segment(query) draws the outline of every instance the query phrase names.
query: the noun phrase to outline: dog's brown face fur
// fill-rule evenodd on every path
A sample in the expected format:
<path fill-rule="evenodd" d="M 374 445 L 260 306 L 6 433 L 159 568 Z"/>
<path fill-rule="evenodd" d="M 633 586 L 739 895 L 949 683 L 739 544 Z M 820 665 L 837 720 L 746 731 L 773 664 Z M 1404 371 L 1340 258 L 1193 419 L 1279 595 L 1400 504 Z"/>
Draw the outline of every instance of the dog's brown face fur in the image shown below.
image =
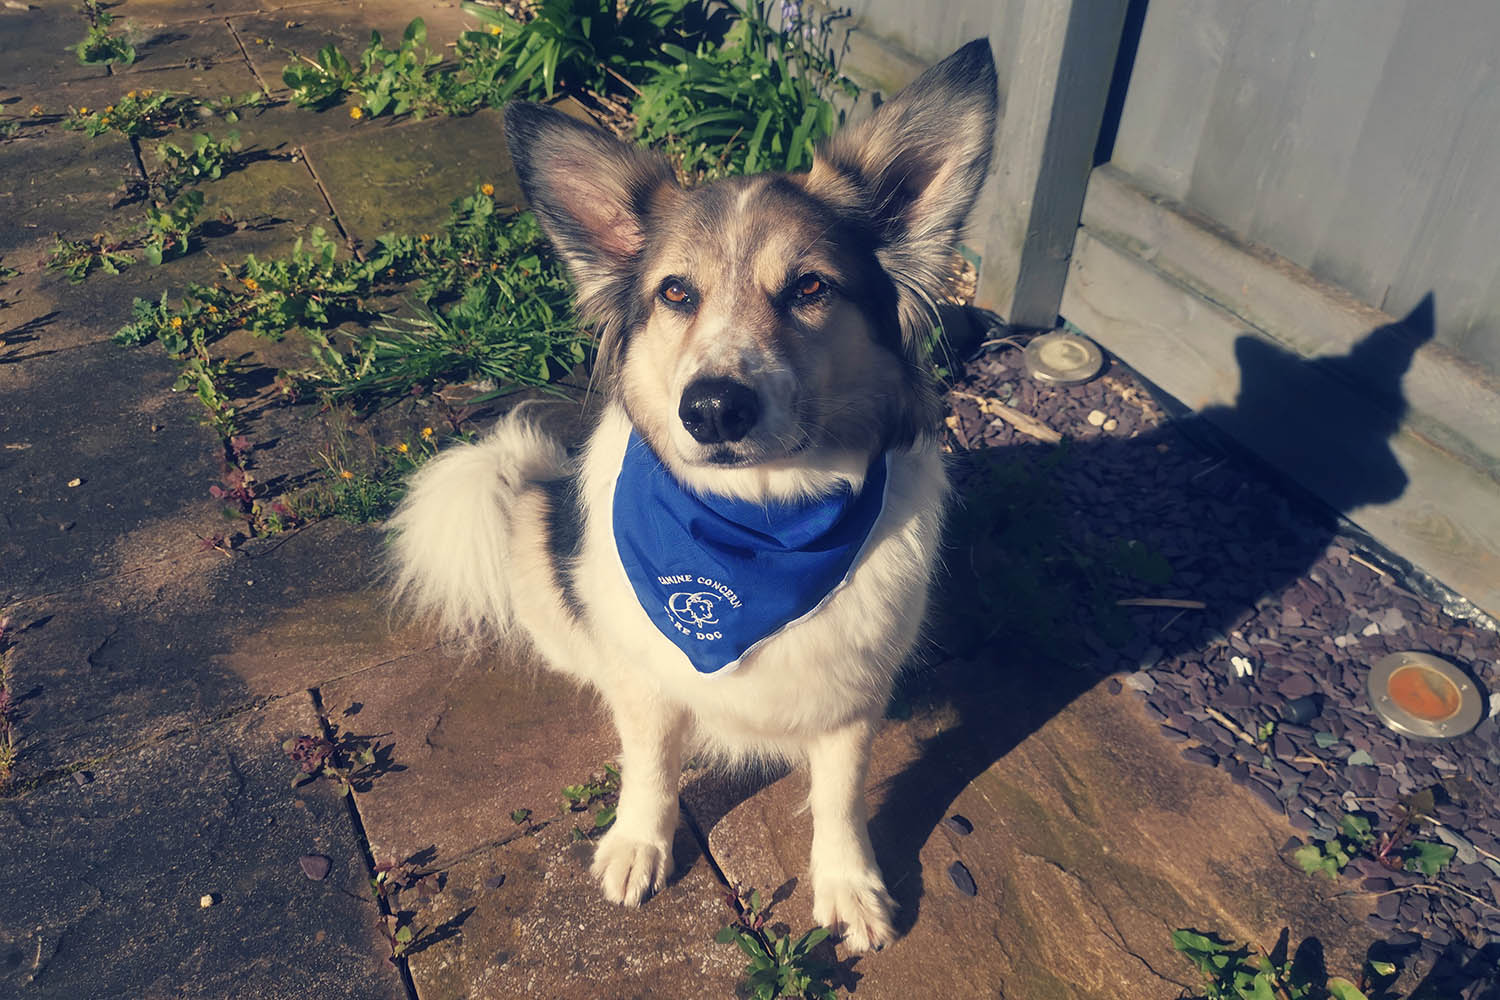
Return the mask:
<path fill-rule="evenodd" d="M 600 326 L 600 363 L 612 392 L 659 456 L 674 470 L 759 466 L 821 450 L 866 454 L 908 443 L 931 427 L 937 414 L 925 371 L 925 339 L 931 323 L 930 302 L 987 169 L 996 103 L 994 70 L 987 42 L 977 42 L 940 64 L 866 121 L 829 141 L 807 175 L 766 174 L 682 190 L 663 160 L 540 106 L 519 104 L 506 109 L 508 139 L 520 179 L 535 212 L 568 264 L 577 284 L 580 313 Z"/>

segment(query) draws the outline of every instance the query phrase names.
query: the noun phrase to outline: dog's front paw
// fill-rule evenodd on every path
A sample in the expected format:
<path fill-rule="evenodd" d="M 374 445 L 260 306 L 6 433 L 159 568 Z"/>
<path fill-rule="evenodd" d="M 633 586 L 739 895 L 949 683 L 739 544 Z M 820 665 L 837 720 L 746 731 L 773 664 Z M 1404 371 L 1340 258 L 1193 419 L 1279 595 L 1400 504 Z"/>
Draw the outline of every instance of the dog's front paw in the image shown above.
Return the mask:
<path fill-rule="evenodd" d="M 877 872 L 854 877 L 815 878 L 813 916 L 816 923 L 841 936 L 846 949 L 854 953 L 881 949 L 896 938 L 892 918 L 895 905 Z"/>
<path fill-rule="evenodd" d="M 599 882 L 605 898 L 612 902 L 629 906 L 639 906 L 648 894 L 661 891 L 674 868 L 670 839 L 638 839 L 625 835 L 618 826 L 605 834 L 598 843 L 591 871 Z"/>

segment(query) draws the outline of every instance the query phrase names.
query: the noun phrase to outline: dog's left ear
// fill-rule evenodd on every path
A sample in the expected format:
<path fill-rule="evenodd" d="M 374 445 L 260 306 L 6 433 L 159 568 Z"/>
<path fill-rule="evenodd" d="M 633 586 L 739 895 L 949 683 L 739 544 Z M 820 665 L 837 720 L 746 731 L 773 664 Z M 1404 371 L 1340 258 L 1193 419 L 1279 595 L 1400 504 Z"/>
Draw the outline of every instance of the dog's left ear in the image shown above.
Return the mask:
<path fill-rule="evenodd" d="M 567 265 L 576 287 L 579 312 L 585 319 L 601 324 L 605 349 L 621 323 L 621 304 L 629 301 L 634 271 L 645 242 L 645 217 L 657 200 L 679 191 L 670 166 L 663 158 L 622 142 L 549 107 L 515 101 L 506 106 L 504 116 L 507 143 L 520 183 L 531 209 Z"/>
<path fill-rule="evenodd" d="M 988 39 L 977 39 L 931 68 L 867 119 L 836 134 L 819 150 L 807 182 L 807 190 L 832 202 L 853 207 L 871 222 L 879 242 L 877 257 L 897 286 L 903 335 L 909 350 L 915 351 L 932 324 L 931 296 L 942 287 L 957 242 L 989 169 L 997 111 L 997 75 Z"/>

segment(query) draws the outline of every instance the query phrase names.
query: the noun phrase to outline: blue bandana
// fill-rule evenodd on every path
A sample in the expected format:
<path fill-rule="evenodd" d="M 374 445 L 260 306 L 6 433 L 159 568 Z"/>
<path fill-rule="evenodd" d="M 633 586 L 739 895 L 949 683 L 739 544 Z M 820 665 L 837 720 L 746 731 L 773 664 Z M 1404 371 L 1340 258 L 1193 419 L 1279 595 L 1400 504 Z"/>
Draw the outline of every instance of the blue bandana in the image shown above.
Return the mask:
<path fill-rule="evenodd" d="M 647 444 L 632 431 L 614 491 L 613 530 L 621 562 L 640 603 L 661 633 L 678 646 L 698 672 L 708 674 L 732 668 L 760 641 L 815 610 L 844 580 L 859 556 L 883 508 L 888 464 L 884 454 L 873 462 L 858 495 L 847 486 L 828 496 L 804 501 L 763 503 L 691 493 L 674 479 Z"/>

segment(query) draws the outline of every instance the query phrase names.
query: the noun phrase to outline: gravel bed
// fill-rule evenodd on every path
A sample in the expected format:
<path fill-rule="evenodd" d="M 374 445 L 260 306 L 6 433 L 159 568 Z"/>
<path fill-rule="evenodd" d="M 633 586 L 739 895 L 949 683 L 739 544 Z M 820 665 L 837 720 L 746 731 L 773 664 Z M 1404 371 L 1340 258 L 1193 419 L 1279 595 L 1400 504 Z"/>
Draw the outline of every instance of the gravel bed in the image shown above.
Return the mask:
<path fill-rule="evenodd" d="M 1143 542 L 1171 562 L 1170 582 L 1140 589 L 1141 596 L 1204 602 L 1200 609 L 1132 609 L 1135 636 L 1119 648 L 1084 630 L 1099 673 L 1112 675 L 1110 690 L 1134 695 L 1185 759 L 1225 771 L 1303 834 L 1286 845 L 1285 858 L 1304 841 L 1331 839 L 1343 813 L 1364 812 L 1378 831 L 1391 828 L 1402 795 L 1433 788 L 1438 825 L 1423 825 L 1422 839 L 1444 841 L 1457 849 L 1454 859 L 1433 880 L 1358 857 L 1342 875 L 1347 888 L 1376 893 L 1370 926 L 1442 996 L 1496 996 L 1500 934 L 1500 719 L 1492 715 L 1468 736 L 1443 742 L 1408 739 L 1386 728 L 1366 703 L 1367 667 L 1392 650 L 1435 652 L 1465 668 L 1487 694 L 1500 688 L 1500 636 L 1482 614 L 1461 618 L 1467 608 L 1378 549 L 1191 416 L 1170 417 L 1146 384 L 1116 360 L 1094 381 L 1073 388 L 1042 385 L 1024 375 L 1020 351 L 1003 347 L 968 362 L 950 397 L 950 447 L 973 457 L 995 451 L 1057 480 L 1069 532 Z M 1063 461 L 1041 462 L 1054 448 L 1002 418 L 997 401 L 1067 437 Z M 1300 722 L 1284 719 L 1289 703 L 1314 713 Z M 1276 724 L 1264 744 L 1255 740 L 1267 721 Z M 964 491 L 965 462 L 959 461 L 958 490 Z"/>

